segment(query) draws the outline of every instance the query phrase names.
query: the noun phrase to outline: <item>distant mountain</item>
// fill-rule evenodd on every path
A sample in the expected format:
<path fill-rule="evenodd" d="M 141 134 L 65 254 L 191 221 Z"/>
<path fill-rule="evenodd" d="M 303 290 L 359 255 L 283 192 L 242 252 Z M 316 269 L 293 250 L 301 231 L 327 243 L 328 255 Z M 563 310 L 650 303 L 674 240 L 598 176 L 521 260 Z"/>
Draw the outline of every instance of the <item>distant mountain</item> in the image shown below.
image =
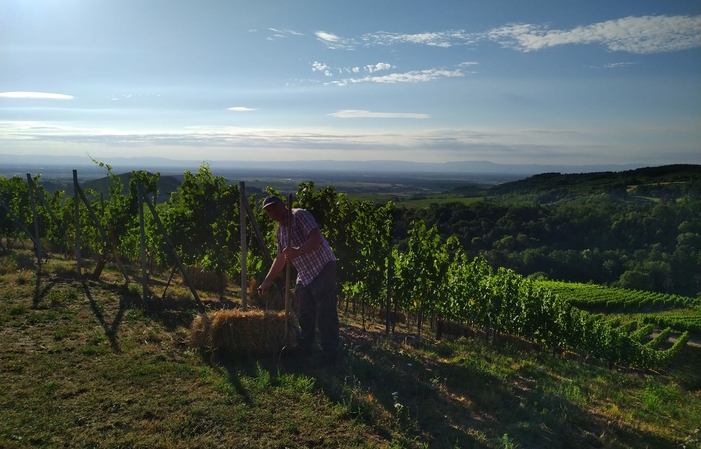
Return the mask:
<path fill-rule="evenodd" d="M 158 186 L 159 194 L 159 198 L 166 199 L 170 197 L 171 193 L 175 191 L 180 185 L 182 181 L 174 176 L 162 175 L 159 179 Z M 109 194 L 109 189 L 113 182 L 111 178 L 107 177 L 91 180 L 81 183 L 81 187 L 84 189 L 92 189 L 99 193 L 103 194 L 107 197 Z M 129 190 L 129 184 L 131 177 L 131 172 L 117 175 L 120 179 L 123 186 L 122 194 L 128 194 Z"/>
<path fill-rule="evenodd" d="M 557 172 L 550 172 L 537 174 L 524 179 L 503 183 L 493 187 L 488 191 L 493 195 L 516 194 L 530 194 L 539 195 L 543 198 L 556 199 L 572 193 L 586 194 L 607 193 L 625 195 L 636 195 L 658 197 L 677 197 L 693 193 L 697 195 L 701 192 L 701 165 L 691 164 L 675 164 L 656 167 L 650 167 L 614 172 L 598 172 L 571 174 L 565 174 Z"/>
<path fill-rule="evenodd" d="M 368 161 L 345 161 L 327 160 L 303 161 L 189 161 L 152 157 L 138 157 L 132 158 L 110 157 L 97 159 L 112 166 L 114 171 L 147 170 L 173 173 L 187 170 L 196 171 L 203 162 L 208 163 L 212 169 L 244 170 L 255 169 L 278 172 L 285 171 L 325 171 L 377 173 L 382 172 L 390 173 L 491 174 L 503 174 L 528 176 L 546 172 L 573 173 L 620 171 L 646 167 L 641 164 L 613 165 L 582 165 L 499 164 L 488 161 L 457 161 L 442 163 L 424 163 L 405 161 L 376 160 Z M 66 170 L 81 168 L 81 174 L 88 170 L 105 170 L 97 167 L 87 156 L 32 156 L 0 154 L 0 169 L 15 168 L 20 172 L 32 167 L 49 168 L 59 167 Z"/>

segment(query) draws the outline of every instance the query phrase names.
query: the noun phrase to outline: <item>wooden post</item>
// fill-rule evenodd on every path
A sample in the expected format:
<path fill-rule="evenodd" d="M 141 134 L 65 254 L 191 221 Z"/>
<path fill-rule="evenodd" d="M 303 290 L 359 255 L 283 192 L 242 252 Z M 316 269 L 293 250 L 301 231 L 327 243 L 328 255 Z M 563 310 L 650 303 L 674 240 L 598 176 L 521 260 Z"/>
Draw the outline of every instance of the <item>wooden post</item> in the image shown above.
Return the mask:
<path fill-rule="evenodd" d="M 159 217 L 155 208 L 148 197 L 144 195 L 144 199 L 152 214 L 156 223 L 168 246 L 170 248 L 182 275 L 186 283 L 190 289 L 199 307 L 201 312 L 205 311 L 204 305 L 201 302 L 196 290 L 192 284 L 175 250 L 175 247 L 172 243 Z"/>
<path fill-rule="evenodd" d="M 387 280 L 386 303 L 386 334 L 389 335 L 390 333 L 391 321 L 391 291 L 393 271 L 393 267 L 392 252 L 391 247 L 387 259 Z M 396 322 L 396 313 L 394 319 Z"/>
<path fill-rule="evenodd" d="M 251 224 L 253 230 L 261 247 L 263 254 L 265 260 L 267 264 L 272 264 L 272 258 L 268 248 L 266 245 L 255 218 L 248 202 L 245 202 L 245 206 L 247 215 Z"/>
<path fill-rule="evenodd" d="M 240 260 L 241 270 L 241 292 L 242 310 L 247 311 L 247 283 L 248 285 L 246 267 L 247 246 L 246 237 L 246 215 L 245 213 L 247 201 L 245 190 L 245 181 L 239 181 L 240 201 L 240 244 L 241 256 Z"/>
<path fill-rule="evenodd" d="M 77 181 L 77 175 L 74 179 L 74 188 L 78 195 L 83 201 L 90 216 L 93 221 L 106 245 L 113 247 L 107 238 L 104 228 L 98 218 L 95 214 L 88 200 Z M 121 262 L 118 257 L 114 257 L 124 277 L 127 284 L 130 282 L 126 269 Z M 101 264 L 106 262 L 106 258 L 104 254 L 101 254 Z M 96 270 L 94 277 L 95 279 L 99 279 L 99 270 Z M 98 266 L 100 270 L 102 269 Z"/>
<path fill-rule="evenodd" d="M 80 279 L 82 276 L 82 262 L 80 248 L 81 241 L 80 236 L 80 224 L 79 195 L 80 187 L 78 183 L 77 170 L 73 170 L 74 196 L 74 207 L 75 229 L 75 251 L 77 264 L 78 278 Z"/>
<path fill-rule="evenodd" d="M 51 209 L 42 192 L 41 189 L 37 188 L 32 179 L 28 173 L 28 179 L 30 186 L 34 186 L 36 188 L 35 192 L 38 194 L 39 202 L 43 205 L 50 216 L 57 226 L 61 226 L 62 224 Z M 61 241 L 66 240 L 66 230 L 64 226 L 64 231 L 61 237 Z"/>
<path fill-rule="evenodd" d="M 142 279 L 142 297 L 145 303 L 148 299 L 147 276 L 146 261 L 145 238 L 145 227 L 143 209 L 143 188 L 140 179 L 138 182 L 138 208 L 140 228 L 140 248 Z"/>
<path fill-rule="evenodd" d="M 287 259 L 286 263 L 285 300 L 285 341 L 288 337 L 289 323 L 290 305 L 291 299 L 290 297 L 291 293 L 290 288 L 291 266 L 291 261 Z M 287 241 L 286 246 L 291 247 L 291 233 L 293 217 L 292 208 L 293 193 L 288 193 L 286 229 Z"/>
<path fill-rule="evenodd" d="M 21 222 L 4 202 L 4 201 L 0 200 L 0 207 L 4 208 L 13 220 L 18 227 L 31 239 L 33 243 L 37 244 L 36 240 L 32 234 Z"/>
<path fill-rule="evenodd" d="M 28 181 L 30 202 L 33 214 L 34 229 L 36 238 L 35 243 L 36 249 L 37 265 L 41 267 L 41 259 L 42 250 L 40 238 L 39 226 L 39 222 L 36 208 L 34 184 L 29 173 L 26 174 Z"/>

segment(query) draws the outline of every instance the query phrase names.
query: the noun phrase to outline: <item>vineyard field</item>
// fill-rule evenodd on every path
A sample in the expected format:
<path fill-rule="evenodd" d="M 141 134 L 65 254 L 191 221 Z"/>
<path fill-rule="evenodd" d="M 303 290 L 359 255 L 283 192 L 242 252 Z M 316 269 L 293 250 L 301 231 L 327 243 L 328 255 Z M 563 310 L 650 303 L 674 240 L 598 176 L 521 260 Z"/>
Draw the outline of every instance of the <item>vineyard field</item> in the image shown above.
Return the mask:
<path fill-rule="evenodd" d="M 552 291 L 578 308 L 593 311 L 599 311 L 633 313 L 668 310 L 688 309 L 701 318 L 701 299 L 694 298 L 671 294 L 611 287 L 601 285 L 545 280 L 539 280 L 539 285 Z"/>

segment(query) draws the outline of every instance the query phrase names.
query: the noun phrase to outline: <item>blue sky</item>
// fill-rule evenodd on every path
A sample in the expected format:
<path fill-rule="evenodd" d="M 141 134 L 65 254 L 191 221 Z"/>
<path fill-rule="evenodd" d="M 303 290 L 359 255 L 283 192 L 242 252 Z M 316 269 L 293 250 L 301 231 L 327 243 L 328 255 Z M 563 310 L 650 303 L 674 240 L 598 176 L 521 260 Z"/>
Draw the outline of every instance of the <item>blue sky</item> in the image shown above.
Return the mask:
<path fill-rule="evenodd" d="M 399 160 L 433 162 L 487 160 L 498 163 L 568 164 L 637 164 L 701 163 L 701 1 L 553 1 L 295 1 L 3 0 L 0 4 L 0 154 L 87 155 L 100 159 L 118 156 L 152 156 L 192 160 Z"/>

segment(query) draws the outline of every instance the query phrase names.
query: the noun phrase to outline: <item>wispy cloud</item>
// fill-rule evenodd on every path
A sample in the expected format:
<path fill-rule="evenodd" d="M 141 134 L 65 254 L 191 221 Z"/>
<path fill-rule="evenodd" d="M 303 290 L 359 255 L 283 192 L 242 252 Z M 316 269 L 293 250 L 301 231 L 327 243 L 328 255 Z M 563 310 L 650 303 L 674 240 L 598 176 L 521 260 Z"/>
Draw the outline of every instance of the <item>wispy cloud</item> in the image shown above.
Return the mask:
<path fill-rule="evenodd" d="M 334 34 L 328 33 L 324 31 L 317 31 L 315 34 L 318 40 L 324 44 L 327 47 L 331 49 L 340 49 L 351 50 L 355 48 L 357 44 L 354 39 L 343 38 Z"/>
<path fill-rule="evenodd" d="M 617 68 L 629 66 L 639 64 L 636 62 L 618 62 L 616 63 L 609 63 L 604 65 L 603 67 L 606 68 Z"/>
<path fill-rule="evenodd" d="M 38 122 L 0 121 L 0 148 L 37 149 L 36 142 L 41 142 L 44 148 L 58 147 L 63 151 L 81 154 L 87 149 L 94 149 L 97 143 L 105 151 L 117 156 L 131 155 L 138 156 L 148 147 L 150 154 L 173 158 L 176 154 L 183 158 L 192 158 L 192 149 L 196 149 L 200 158 L 216 158 L 217 154 L 222 159 L 263 160 L 269 156 L 276 159 L 301 160 L 305 159 L 374 160 L 381 151 L 384 159 L 439 161 L 472 160 L 498 160 L 505 163 L 553 163 L 558 160 L 586 164 L 595 158 L 612 162 L 627 162 L 640 159 L 640 142 L 621 142 L 603 145 L 598 141 L 608 132 L 604 129 L 520 129 L 516 128 L 432 129 L 415 129 L 398 132 L 379 131 L 351 132 L 345 129 L 287 129 L 245 128 L 221 126 L 193 126 L 167 132 L 159 131 L 141 133 L 106 129 L 68 127 Z M 675 149 L 673 160 L 686 161 L 699 151 L 695 141 Z M 659 150 L 654 138 L 643 150 L 659 165 Z M 675 133 L 697 134 L 696 127 L 680 127 Z M 640 133 L 654 136 L 658 130 L 640 129 Z M 665 160 L 671 160 L 672 154 L 665 152 Z"/>
<path fill-rule="evenodd" d="M 52 93 L 36 92 L 23 92 L 19 91 L 17 92 L 0 92 L 0 98 L 27 99 L 40 99 L 63 100 L 69 100 L 75 98 L 70 95 Z"/>
<path fill-rule="evenodd" d="M 287 29 L 283 29 L 269 28 L 269 30 L 281 35 L 287 35 L 304 36 L 304 34 L 293 30 Z"/>
<path fill-rule="evenodd" d="M 550 47 L 571 44 L 602 44 L 612 51 L 623 51 L 636 54 L 646 54 L 678 51 L 701 46 L 701 16 L 661 16 L 629 17 L 597 23 L 568 30 L 549 29 L 544 25 L 521 24 L 512 24 L 490 30 L 487 34 L 488 39 L 499 42 L 502 46 L 524 52 L 535 51 Z"/>
<path fill-rule="evenodd" d="M 329 48 L 351 50 L 361 46 L 388 46 L 402 44 L 412 44 L 446 48 L 461 45 L 475 45 L 485 41 L 497 42 L 503 47 L 525 52 L 535 51 L 556 46 L 578 44 L 595 44 L 604 45 L 609 51 L 621 51 L 637 54 L 671 52 L 701 47 L 701 16 L 660 16 L 628 17 L 596 23 L 567 30 L 553 29 L 543 24 L 512 23 L 483 32 L 469 32 L 465 30 L 452 30 L 411 34 L 379 32 L 365 34 L 357 38 L 346 38 L 323 31 L 315 32 L 317 39 Z"/>
<path fill-rule="evenodd" d="M 349 84 L 366 83 L 370 82 L 375 83 L 416 83 L 436 80 L 441 78 L 460 77 L 465 76 L 465 72 L 461 70 L 449 70 L 433 68 L 428 70 L 412 71 L 401 73 L 394 73 L 381 76 L 367 76 L 356 78 L 347 78 L 342 80 L 329 82 L 324 84 L 329 84 L 341 86 L 345 86 Z"/>
<path fill-rule="evenodd" d="M 385 46 L 399 44 L 416 44 L 446 48 L 456 45 L 464 45 L 473 44 L 482 39 L 482 34 L 478 33 L 469 33 L 463 30 L 449 30 L 451 31 L 433 32 L 429 32 L 413 34 L 394 33 L 384 32 L 368 33 L 359 38 L 366 45 L 381 45 Z"/>
<path fill-rule="evenodd" d="M 237 107 L 231 107 L 226 110 L 240 112 L 245 112 L 254 111 L 258 109 L 239 106 Z"/>
<path fill-rule="evenodd" d="M 397 118 L 420 119 L 426 119 L 431 117 L 427 114 L 417 113 L 403 113 L 381 112 L 373 112 L 365 110 L 341 110 L 328 115 L 340 118 L 386 118 L 393 119 Z"/>
<path fill-rule="evenodd" d="M 304 36 L 304 34 L 293 30 L 287 29 L 280 29 L 270 27 L 266 30 L 273 33 L 265 39 L 273 41 L 277 39 L 282 39 L 287 38 L 291 36 Z M 254 30 L 248 30 L 251 31 L 256 31 Z"/>

